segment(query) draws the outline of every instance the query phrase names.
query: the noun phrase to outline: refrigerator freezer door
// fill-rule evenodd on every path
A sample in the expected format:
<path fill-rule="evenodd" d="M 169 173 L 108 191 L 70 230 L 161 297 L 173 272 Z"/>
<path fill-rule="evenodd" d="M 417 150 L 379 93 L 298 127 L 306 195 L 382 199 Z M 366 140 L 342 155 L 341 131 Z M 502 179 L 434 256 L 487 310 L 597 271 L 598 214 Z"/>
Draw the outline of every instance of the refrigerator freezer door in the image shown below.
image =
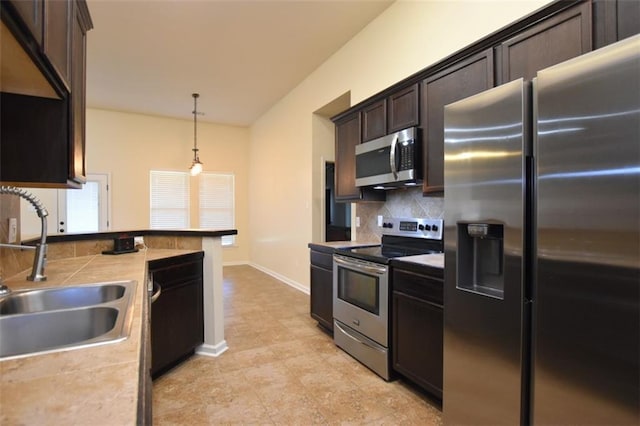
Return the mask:
<path fill-rule="evenodd" d="M 524 164 L 529 144 L 528 117 L 528 86 L 520 79 L 446 106 L 445 111 L 445 310 L 443 412 L 445 424 L 516 425 L 521 421 L 522 375 L 528 366 L 523 365 L 522 341 L 524 337 L 523 278 Z"/>
<path fill-rule="evenodd" d="M 640 143 L 640 35 L 539 72 L 537 79 L 537 261 L 537 277 L 534 294 L 534 383 L 532 420 L 534 424 L 640 424 Z"/>

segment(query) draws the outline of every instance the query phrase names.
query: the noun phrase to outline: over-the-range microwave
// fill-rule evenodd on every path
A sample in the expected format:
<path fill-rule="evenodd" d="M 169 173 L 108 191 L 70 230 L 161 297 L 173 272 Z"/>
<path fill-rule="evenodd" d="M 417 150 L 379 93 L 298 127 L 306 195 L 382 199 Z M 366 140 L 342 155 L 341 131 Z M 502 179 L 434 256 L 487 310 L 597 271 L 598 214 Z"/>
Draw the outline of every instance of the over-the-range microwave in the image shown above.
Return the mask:
<path fill-rule="evenodd" d="M 407 186 L 414 186 L 422 182 L 422 152 L 421 139 L 419 135 L 419 128 L 412 127 L 357 145 L 355 149 L 356 159 L 356 187 L 373 187 L 377 189 L 390 189 Z"/>

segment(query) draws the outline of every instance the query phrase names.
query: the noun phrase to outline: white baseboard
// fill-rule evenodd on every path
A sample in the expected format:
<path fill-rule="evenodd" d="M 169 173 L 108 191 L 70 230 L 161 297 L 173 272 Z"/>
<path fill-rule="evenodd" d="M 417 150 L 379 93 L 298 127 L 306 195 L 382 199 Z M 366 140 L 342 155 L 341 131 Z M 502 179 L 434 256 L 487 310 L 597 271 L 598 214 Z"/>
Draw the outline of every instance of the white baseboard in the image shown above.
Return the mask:
<path fill-rule="evenodd" d="M 226 340 L 223 341 L 215 345 L 204 344 L 197 348 L 196 351 L 197 354 L 206 356 L 215 357 L 219 356 L 227 350 L 228 346 Z"/>
<path fill-rule="evenodd" d="M 248 261 L 233 261 L 231 262 L 223 262 L 223 267 L 226 266 L 237 266 L 246 265 L 250 265 L 250 262 Z"/>
<path fill-rule="evenodd" d="M 269 269 L 259 265 L 250 262 L 249 265 L 279 280 L 295 289 L 300 291 L 310 296 L 310 290 L 301 284 L 290 279 Z"/>
<path fill-rule="evenodd" d="M 310 296 L 310 290 L 299 283 L 288 278 L 269 269 L 249 261 L 235 261 L 233 262 L 224 262 L 222 266 L 236 266 L 247 265 L 259 270 L 300 291 Z"/>

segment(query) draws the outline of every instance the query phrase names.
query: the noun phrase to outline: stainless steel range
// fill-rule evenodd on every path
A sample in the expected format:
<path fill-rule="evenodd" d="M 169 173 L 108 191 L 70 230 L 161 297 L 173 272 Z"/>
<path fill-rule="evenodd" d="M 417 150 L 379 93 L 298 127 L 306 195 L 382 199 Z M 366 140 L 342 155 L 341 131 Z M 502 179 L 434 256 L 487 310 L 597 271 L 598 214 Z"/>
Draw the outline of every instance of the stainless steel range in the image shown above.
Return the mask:
<path fill-rule="evenodd" d="M 333 282 L 334 342 L 340 347 L 386 380 L 391 379 L 389 357 L 390 280 L 389 260 L 396 257 L 443 252 L 443 221 L 439 219 L 405 218 L 383 218 L 382 244 L 375 246 L 337 249 L 334 255 L 333 270 L 334 277 Z"/>

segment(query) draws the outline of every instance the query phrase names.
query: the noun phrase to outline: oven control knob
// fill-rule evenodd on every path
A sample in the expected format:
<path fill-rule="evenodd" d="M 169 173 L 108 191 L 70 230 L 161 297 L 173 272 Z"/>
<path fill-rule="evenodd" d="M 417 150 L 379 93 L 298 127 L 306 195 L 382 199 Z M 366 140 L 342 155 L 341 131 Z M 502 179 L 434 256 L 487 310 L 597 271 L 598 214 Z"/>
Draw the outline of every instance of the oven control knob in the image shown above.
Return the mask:
<path fill-rule="evenodd" d="M 393 223 L 383 223 L 383 227 L 386 228 L 393 228 Z"/>
<path fill-rule="evenodd" d="M 421 232 L 422 231 L 425 229 L 425 226 L 421 224 L 419 226 L 418 224 L 418 228 Z"/>
<path fill-rule="evenodd" d="M 434 230 L 434 232 L 438 231 L 438 227 L 437 225 L 433 225 L 431 228 L 433 232 Z"/>
<path fill-rule="evenodd" d="M 432 229 L 432 227 L 431 226 L 427 224 L 426 226 L 425 224 L 425 230 L 427 231 L 431 231 Z"/>

